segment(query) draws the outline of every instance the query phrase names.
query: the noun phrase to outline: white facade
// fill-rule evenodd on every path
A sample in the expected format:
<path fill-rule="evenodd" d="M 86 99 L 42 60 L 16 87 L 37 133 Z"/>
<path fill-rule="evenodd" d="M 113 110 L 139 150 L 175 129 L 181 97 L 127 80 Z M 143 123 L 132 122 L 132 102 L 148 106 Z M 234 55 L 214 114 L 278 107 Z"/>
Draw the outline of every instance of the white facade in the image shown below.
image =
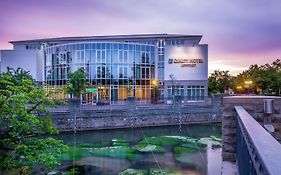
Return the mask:
<path fill-rule="evenodd" d="M 174 75 L 172 76 L 176 79 L 174 80 L 208 80 L 208 46 L 206 45 L 180 45 L 178 46 L 166 46 L 165 49 L 165 53 L 164 80 L 171 80 L 170 75 Z"/>
<path fill-rule="evenodd" d="M 19 68 L 19 67 L 24 69 L 25 70 L 30 71 L 30 73 L 36 81 L 41 82 L 45 79 L 43 79 L 44 71 L 44 55 L 42 50 L 28 50 L 20 49 L 18 50 L 1 50 L 0 53 L 0 57 L 1 67 L 0 69 L 1 73 L 7 71 L 7 67 L 11 67 L 15 69 Z"/>

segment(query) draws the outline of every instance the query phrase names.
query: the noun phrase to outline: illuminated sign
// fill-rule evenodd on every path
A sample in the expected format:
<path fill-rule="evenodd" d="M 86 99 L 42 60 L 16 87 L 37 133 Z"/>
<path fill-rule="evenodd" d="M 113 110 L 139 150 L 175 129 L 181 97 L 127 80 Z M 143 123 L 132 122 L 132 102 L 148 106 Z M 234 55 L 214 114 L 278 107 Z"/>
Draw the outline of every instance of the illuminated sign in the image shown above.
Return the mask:
<path fill-rule="evenodd" d="M 174 64 L 172 63 L 178 64 L 182 64 L 181 67 L 196 67 L 197 63 L 203 63 L 203 59 L 188 59 L 179 58 L 175 59 L 169 59 L 168 62 L 170 64 Z"/>

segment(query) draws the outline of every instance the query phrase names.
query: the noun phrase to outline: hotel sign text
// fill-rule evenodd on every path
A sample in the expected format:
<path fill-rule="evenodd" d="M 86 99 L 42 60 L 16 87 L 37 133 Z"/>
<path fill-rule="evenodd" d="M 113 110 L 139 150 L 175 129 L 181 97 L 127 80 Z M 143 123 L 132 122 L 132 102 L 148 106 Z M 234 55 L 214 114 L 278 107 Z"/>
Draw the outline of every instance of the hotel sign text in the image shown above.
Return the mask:
<path fill-rule="evenodd" d="M 182 64 L 181 67 L 196 67 L 196 64 L 199 63 L 203 63 L 203 59 L 190 59 L 179 58 L 175 59 L 170 59 L 168 60 L 169 64 L 175 63 L 178 64 Z"/>

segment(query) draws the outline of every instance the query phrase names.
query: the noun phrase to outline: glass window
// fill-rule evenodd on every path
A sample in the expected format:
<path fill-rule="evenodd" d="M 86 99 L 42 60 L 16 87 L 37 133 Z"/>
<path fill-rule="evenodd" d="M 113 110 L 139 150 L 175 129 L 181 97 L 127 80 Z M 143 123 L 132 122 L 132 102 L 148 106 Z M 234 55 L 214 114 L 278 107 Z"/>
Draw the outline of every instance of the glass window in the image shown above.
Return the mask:
<path fill-rule="evenodd" d="M 146 57 L 144 52 L 142 52 L 141 57 L 141 61 L 142 63 L 146 63 Z"/>
<path fill-rule="evenodd" d="M 96 62 L 96 50 L 91 50 L 91 58 L 90 62 L 92 63 Z"/>
<path fill-rule="evenodd" d="M 112 63 L 118 63 L 118 50 L 112 50 Z"/>
<path fill-rule="evenodd" d="M 128 50 L 128 44 L 124 44 L 124 50 Z"/>
<path fill-rule="evenodd" d="M 92 50 L 96 49 L 96 44 L 94 43 L 92 44 L 91 45 L 91 49 L 94 49 Z"/>
<path fill-rule="evenodd" d="M 136 51 L 140 51 L 140 45 L 136 45 Z"/>
<path fill-rule="evenodd" d="M 90 62 L 90 50 L 86 50 L 85 53 L 85 62 L 88 63 Z"/>
<path fill-rule="evenodd" d="M 118 51 L 119 55 L 119 62 L 123 62 L 123 51 L 121 50 Z"/>
<path fill-rule="evenodd" d="M 105 63 L 106 59 L 106 55 L 104 54 L 106 54 L 105 50 L 102 50 L 102 58 L 101 62 L 104 63 Z"/>
<path fill-rule="evenodd" d="M 113 49 L 118 49 L 118 44 L 114 44 L 116 43 L 112 44 L 113 45 Z"/>
<path fill-rule="evenodd" d="M 97 49 L 101 49 L 101 43 L 97 43 L 97 45 L 96 43 Z"/>
<path fill-rule="evenodd" d="M 141 63 L 140 62 L 141 55 L 140 52 L 136 52 L 135 63 L 137 64 Z"/>
<path fill-rule="evenodd" d="M 108 49 L 109 51 L 110 47 L 110 43 L 106 43 L 106 49 Z"/>
<path fill-rule="evenodd" d="M 96 53 L 97 63 L 100 63 L 101 61 L 101 50 L 97 50 Z"/>
<path fill-rule="evenodd" d="M 127 63 L 128 61 L 128 51 L 124 51 L 124 63 Z"/>

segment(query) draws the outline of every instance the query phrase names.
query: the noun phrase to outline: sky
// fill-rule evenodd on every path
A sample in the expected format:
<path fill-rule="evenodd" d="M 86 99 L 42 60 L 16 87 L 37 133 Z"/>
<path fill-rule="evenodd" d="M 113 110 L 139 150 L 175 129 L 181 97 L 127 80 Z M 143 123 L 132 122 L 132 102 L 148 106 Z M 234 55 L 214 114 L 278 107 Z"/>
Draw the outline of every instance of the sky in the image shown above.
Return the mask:
<path fill-rule="evenodd" d="M 229 70 L 234 75 L 246 69 L 252 64 L 260 64 L 270 63 L 277 59 L 281 59 L 281 0 L 237 0 L 233 1 L 219 0 L 0 0 L 0 50 L 7 49 L 12 49 L 12 45 L 7 41 L 34 39 L 50 37 L 102 35 L 125 34 L 163 33 L 180 34 L 196 34 L 203 35 L 201 43 L 209 45 L 209 74 L 215 70 Z"/>

